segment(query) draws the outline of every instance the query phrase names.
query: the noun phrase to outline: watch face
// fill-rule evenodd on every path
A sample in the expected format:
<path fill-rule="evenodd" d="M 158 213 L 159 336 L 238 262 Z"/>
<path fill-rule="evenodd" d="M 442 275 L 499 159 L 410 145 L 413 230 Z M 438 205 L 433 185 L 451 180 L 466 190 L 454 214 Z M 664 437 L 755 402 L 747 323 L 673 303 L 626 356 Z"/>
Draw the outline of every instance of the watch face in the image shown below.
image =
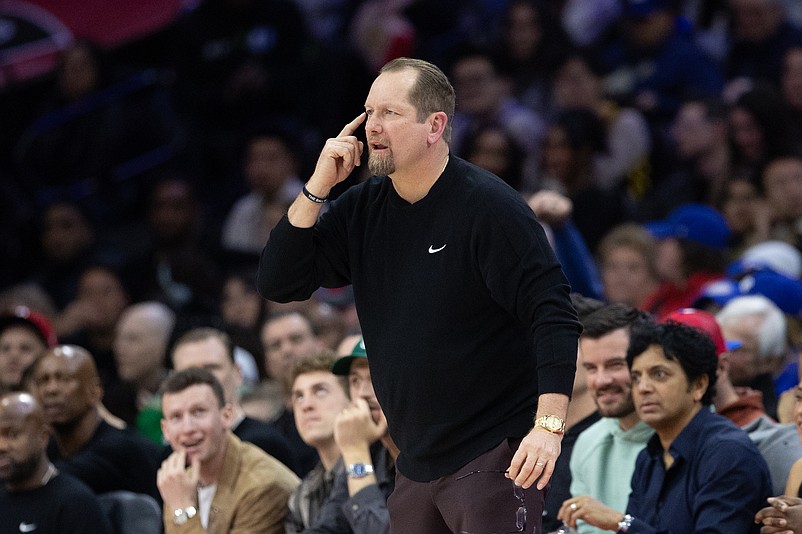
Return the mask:
<path fill-rule="evenodd" d="M 352 466 L 351 472 L 352 476 L 357 477 L 363 477 L 367 475 L 367 471 L 364 464 L 356 464 Z"/>
<path fill-rule="evenodd" d="M 374 472 L 372 465 L 360 463 L 350 464 L 347 469 L 348 476 L 352 478 L 362 478 Z"/>

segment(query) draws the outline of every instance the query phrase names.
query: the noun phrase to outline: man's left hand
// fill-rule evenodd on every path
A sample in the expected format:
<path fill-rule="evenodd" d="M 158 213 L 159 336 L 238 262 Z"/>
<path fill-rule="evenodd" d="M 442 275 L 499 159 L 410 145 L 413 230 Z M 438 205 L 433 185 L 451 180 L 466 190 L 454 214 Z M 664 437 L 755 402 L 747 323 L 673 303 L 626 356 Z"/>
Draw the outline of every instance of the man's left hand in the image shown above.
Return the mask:
<path fill-rule="evenodd" d="M 545 488 L 551 477 L 561 450 L 561 436 L 535 426 L 523 439 L 518 449 L 513 457 L 506 476 L 513 480 L 515 484 L 527 489 L 537 480 L 537 490 Z"/>

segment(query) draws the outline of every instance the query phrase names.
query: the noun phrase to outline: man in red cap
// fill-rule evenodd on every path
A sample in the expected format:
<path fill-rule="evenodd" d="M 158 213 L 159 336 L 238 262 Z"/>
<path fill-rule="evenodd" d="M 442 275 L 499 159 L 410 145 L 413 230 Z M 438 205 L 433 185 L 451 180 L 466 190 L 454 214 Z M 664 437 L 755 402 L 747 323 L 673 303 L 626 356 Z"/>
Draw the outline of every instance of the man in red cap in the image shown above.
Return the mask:
<path fill-rule="evenodd" d="M 780 425 L 768 416 L 764 410 L 761 392 L 747 387 L 734 387 L 729 375 L 730 352 L 740 347 L 741 341 L 725 341 L 716 318 L 708 312 L 690 308 L 673 311 L 665 320 L 685 324 L 701 330 L 712 338 L 719 356 L 713 404 L 717 413 L 727 418 L 747 432 L 768 464 L 771 476 L 774 495 L 784 494 L 788 474 L 793 463 L 802 457 L 802 447 L 794 424 Z"/>
<path fill-rule="evenodd" d="M 0 316 L 0 393 L 7 391 L 13 391 L 21 389 L 24 372 L 38 357 L 44 354 L 47 348 L 55 346 L 56 342 L 56 337 L 54 332 L 45 316 L 24 306 L 18 306 Z"/>

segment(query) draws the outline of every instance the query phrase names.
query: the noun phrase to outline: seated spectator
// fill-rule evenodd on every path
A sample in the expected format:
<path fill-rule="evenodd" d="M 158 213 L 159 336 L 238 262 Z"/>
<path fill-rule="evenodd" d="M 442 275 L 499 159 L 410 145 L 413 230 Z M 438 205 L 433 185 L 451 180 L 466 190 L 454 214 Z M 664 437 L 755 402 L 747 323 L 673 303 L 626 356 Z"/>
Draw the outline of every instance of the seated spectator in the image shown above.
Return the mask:
<path fill-rule="evenodd" d="M 739 296 L 729 301 L 716 316 L 725 339 L 741 342 L 740 346 L 729 354 L 729 376 L 734 386 L 749 387 L 762 393 L 764 406 L 769 415 L 776 420 L 777 396 L 773 381 L 774 375 L 780 372 L 786 361 L 788 348 L 787 341 L 787 323 L 782 311 L 767 298 L 761 295 Z"/>
<path fill-rule="evenodd" d="M 683 102 L 671 124 L 670 135 L 678 166 L 674 172 L 670 172 L 655 184 L 654 188 L 648 191 L 638 207 L 640 216 L 644 218 L 662 218 L 681 204 L 693 202 L 712 204 L 722 196 L 726 182 L 731 177 L 731 150 L 728 133 L 727 110 L 723 103 L 715 99 L 702 100 L 696 99 Z"/>
<path fill-rule="evenodd" d="M 457 100 L 461 103 L 454 115 L 451 148 L 454 154 L 460 155 L 464 153 L 464 143 L 470 134 L 489 124 L 500 125 L 528 155 L 524 169 L 535 168 L 541 140 L 545 132 L 545 124 L 542 118 L 506 92 L 504 77 L 490 53 L 481 49 L 469 47 L 458 52 L 451 66 L 451 75 Z"/>
<path fill-rule="evenodd" d="M 516 190 L 521 191 L 525 190 L 528 186 L 523 167 L 526 156 L 525 152 L 510 135 L 502 127 L 492 124 L 481 127 L 467 135 L 464 141 L 463 152 L 466 160 L 495 174 Z"/>
<path fill-rule="evenodd" d="M 635 408 L 641 420 L 656 430 L 655 434 L 638 456 L 631 483 L 631 492 L 625 513 L 596 503 L 587 503 L 594 509 L 585 509 L 584 500 L 564 509 L 565 522 L 574 528 L 577 516 L 599 528 L 613 531 L 684 533 L 692 532 L 755 533 L 760 529 L 754 523 L 754 515 L 771 492 L 771 480 L 767 466 L 756 447 L 744 432 L 731 422 L 709 410 L 716 380 L 717 357 L 714 343 L 706 334 L 686 325 L 674 323 L 659 324 L 641 323 L 633 329 L 626 357 L 631 373 Z"/>
<path fill-rule="evenodd" d="M 549 8 L 538 2 L 531 0 L 515 0 L 507 3 L 503 18 L 502 34 L 496 46 L 500 70 L 511 82 L 511 92 L 520 102 L 540 115 L 545 116 L 550 105 L 552 80 L 558 66 L 570 44 L 567 36 Z"/>
<path fill-rule="evenodd" d="M 159 426 L 160 412 L 158 390 L 167 373 L 167 350 L 176 319 L 175 313 L 168 307 L 160 302 L 151 301 L 134 304 L 124 310 L 117 325 L 114 343 L 114 356 L 120 378 L 124 387 L 119 391 L 108 391 L 106 404 L 114 414 L 135 425 L 137 430 L 157 444 L 163 443 Z"/>
<path fill-rule="evenodd" d="M 49 460 L 46 453 L 50 430 L 39 405 L 28 393 L 9 393 L 0 396 L 0 502 L 0 531 L 7 533 L 18 532 L 89 534 L 111 534 L 113 530 L 96 497 L 83 483 L 68 474 L 60 472 Z"/>
<path fill-rule="evenodd" d="M 25 372 L 35 360 L 42 356 L 48 348 L 56 345 L 57 340 L 49 321 L 40 313 L 23 306 L 17 306 L 12 310 L 0 316 L 0 392 L 19 390 L 23 389 L 23 377 Z"/>
<path fill-rule="evenodd" d="M 204 368 L 214 375 L 223 388 L 227 405 L 231 405 L 232 416 L 231 427 L 232 433 L 245 442 L 254 444 L 295 472 L 299 471 L 297 455 L 291 448 L 287 439 L 274 427 L 245 415 L 239 397 L 243 380 L 242 371 L 235 361 L 233 344 L 227 334 L 214 328 L 196 328 L 185 333 L 174 343 L 171 355 L 173 367 L 177 372 L 194 367 Z"/>
<path fill-rule="evenodd" d="M 344 380 L 330 372 L 335 359 L 333 351 L 324 350 L 312 356 L 295 361 L 291 371 L 292 386 L 290 392 L 295 420 L 298 431 L 305 443 L 316 449 L 320 462 L 304 478 L 289 499 L 289 513 L 285 522 L 285 529 L 288 534 L 301 532 L 315 524 L 325 501 L 329 498 L 336 476 L 344 472 L 339 448 L 334 437 L 335 418 L 350 404 Z"/>
<path fill-rule="evenodd" d="M 336 476 L 329 499 L 325 502 L 314 525 L 303 532 L 308 534 L 336 532 L 351 532 L 355 534 L 380 534 L 389 532 L 389 515 L 386 502 L 394 487 L 395 479 L 395 461 L 399 452 L 388 432 L 387 421 L 374 393 L 364 341 L 360 338 L 349 354 L 336 360 L 331 369 L 334 374 L 348 377 L 350 405 L 337 416 L 334 425 L 334 439 L 341 452 L 344 471 Z"/>
<path fill-rule="evenodd" d="M 802 157 L 792 156 L 773 160 L 767 165 L 762 174 L 762 182 L 764 193 L 770 212 L 770 225 L 768 238 L 783 240 L 802 251 Z"/>
<path fill-rule="evenodd" d="M 723 87 L 723 79 L 719 68 L 695 42 L 689 24 L 678 16 L 676 4 L 668 0 L 626 0 L 625 4 L 623 34 L 603 51 L 603 59 L 608 69 L 606 84 L 612 98 L 623 99 L 637 108 L 656 124 L 665 123 L 673 117 L 681 103 L 691 97 L 716 97 Z"/>
<path fill-rule="evenodd" d="M 602 418 L 582 432 L 577 439 L 570 457 L 571 479 L 570 498 L 561 503 L 560 517 L 575 504 L 588 505 L 592 499 L 617 510 L 625 509 L 629 495 L 629 485 L 637 456 L 654 433 L 653 429 L 639 419 L 632 398 L 632 384 L 626 364 L 626 353 L 632 327 L 639 321 L 648 320 L 648 316 L 635 308 L 621 304 L 611 304 L 594 311 L 582 319 L 583 332 L 580 338 L 580 350 L 587 386 Z M 596 528 L 581 520 L 577 529 L 579 533 L 601 532 Z"/>
<path fill-rule="evenodd" d="M 118 320 L 129 301 L 129 294 L 119 273 L 112 266 L 103 264 L 93 264 L 86 268 L 79 278 L 78 291 L 75 297 L 53 322 L 61 342 L 84 347 L 95 359 L 104 387 L 108 388 L 118 380 L 116 365 L 113 354 L 113 344 Z"/>
<path fill-rule="evenodd" d="M 620 303 L 639 308 L 643 307 L 648 296 L 658 289 L 658 276 L 656 268 L 657 247 L 655 239 L 640 225 L 633 223 L 625 223 L 615 227 L 601 239 L 597 254 L 600 267 L 600 273 L 606 300 L 611 303 Z"/>
<path fill-rule="evenodd" d="M 676 309 L 690 307 L 706 284 L 722 278 L 726 261 L 725 251 L 730 237 L 730 231 L 723 217 L 715 210 L 707 205 L 690 203 L 674 209 L 665 220 L 646 223 L 646 228 L 658 241 L 656 264 L 660 285 L 643 303 L 643 309 L 661 318 Z"/>
<path fill-rule="evenodd" d="M 736 252 L 743 247 L 763 241 L 767 238 L 770 224 L 770 208 L 760 194 L 756 184 L 749 176 L 739 175 L 730 177 L 725 181 L 720 197 L 714 201 L 713 206 L 722 213 L 732 233 L 730 243 Z"/>
<path fill-rule="evenodd" d="M 795 138 L 787 109 L 778 92 L 773 86 L 758 84 L 739 96 L 730 107 L 728 116 L 729 122 L 729 135 L 732 151 L 732 173 L 737 176 L 743 175 L 748 176 L 756 183 L 760 183 L 760 177 L 764 167 L 771 161 L 790 156 L 799 148 L 800 140 Z"/>
<path fill-rule="evenodd" d="M 224 276 L 221 295 L 219 301 L 219 315 L 223 323 L 223 328 L 231 338 L 234 345 L 242 348 L 254 355 L 260 379 L 267 378 L 260 335 L 260 328 L 264 322 L 267 312 L 267 304 L 258 293 L 256 288 L 257 266 L 253 264 L 230 268 Z"/>
<path fill-rule="evenodd" d="M 773 486 L 772 495 L 779 495 L 786 491 L 786 482 L 789 477 L 789 472 L 796 461 L 802 458 L 802 444 L 798 438 L 796 425 L 781 425 L 767 415 L 764 409 L 761 392 L 745 387 L 734 387 L 729 377 L 730 353 L 742 346 L 740 341 L 725 341 L 714 316 L 704 311 L 692 309 L 683 309 L 670 314 L 667 319 L 696 328 L 710 336 L 713 340 L 718 354 L 718 363 L 716 385 L 713 405 L 717 413 L 727 418 L 744 430 L 757 446 L 769 468 Z"/>
<path fill-rule="evenodd" d="M 30 279 L 47 292 L 59 310 L 63 310 L 77 295 L 79 284 L 79 280 L 85 269 L 97 261 L 111 260 L 115 257 L 100 244 L 95 226 L 89 215 L 76 202 L 62 201 L 55 201 L 43 208 L 40 216 L 39 239 L 41 257 Z M 64 334 L 69 333 L 60 323 L 56 322 L 57 333 Z"/>
<path fill-rule="evenodd" d="M 205 369 L 191 368 L 173 374 L 164 382 L 161 393 L 164 416 L 162 422 L 163 434 L 174 450 L 158 471 L 158 487 L 164 503 L 164 525 L 166 534 L 181 532 L 240 532 L 272 534 L 282 534 L 289 496 L 298 484 L 298 478 L 284 465 L 255 446 L 241 441 L 231 433 L 232 411 L 230 405 L 226 403 L 222 387 L 212 374 Z"/>
<path fill-rule="evenodd" d="M 197 176 L 170 170 L 161 173 L 149 191 L 145 216 L 139 227 L 138 244 L 127 244 L 128 260 L 123 270 L 126 283 L 134 301 L 156 300 L 165 303 L 187 321 L 207 319 L 216 315 L 220 274 L 217 262 L 219 253 L 217 238 L 210 235 L 204 210 L 196 190 Z"/>
<path fill-rule="evenodd" d="M 800 456 L 789 471 L 786 485 L 782 494 L 789 496 L 798 497 L 802 496 L 802 458 Z M 802 443 L 802 426 L 799 425 L 802 423 L 802 381 L 794 388 L 795 401 L 793 411 L 794 425 L 798 434 L 798 441 Z"/>
<path fill-rule="evenodd" d="M 317 463 L 317 454 L 314 449 L 303 442 L 296 428 L 288 395 L 288 384 L 289 372 L 294 361 L 315 353 L 323 347 L 314 329 L 312 322 L 304 313 L 295 311 L 278 312 L 268 317 L 261 330 L 261 338 L 264 349 L 265 367 L 270 378 L 281 386 L 286 405 L 279 418 L 274 422 L 298 453 L 300 464 L 300 473 L 305 476 Z"/>
<path fill-rule="evenodd" d="M 606 150 L 595 155 L 593 163 L 593 183 L 605 190 L 627 190 L 633 197 L 639 197 L 650 181 L 649 159 L 652 147 L 650 127 L 643 115 L 633 107 L 623 107 L 607 97 L 604 92 L 603 67 L 590 54 L 572 53 L 559 65 L 554 82 L 554 104 L 558 112 L 569 109 L 585 109 L 595 113 L 604 126 Z"/>
<path fill-rule="evenodd" d="M 99 412 L 102 389 L 93 359 L 85 349 L 76 346 L 60 345 L 49 351 L 33 365 L 30 382 L 32 394 L 43 409 L 45 418 L 54 431 L 48 450 L 48 456 L 59 469 L 78 478 L 98 494 L 113 491 L 122 490 L 148 494 L 158 499 L 155 476 L 159 455 L 158 447 L 131 430 L 119 430 L 103 420 Z"/>
<path fill-rule="evenodd" d="M 243 164 L 245 177 L 250 191 L 236 202 L 228 213 L 222 229 L 222 245 L 225 250 L 251 254 L 257 258 L 268 239 L 269 233 L 286 211 L 291 203 L 301 191 L 302 184 L 298 177 L 300 162 L 292 141 L 289 136 L 278 131 L 264 131 L 252 134 L 248 141 Z"/>
<path fill-rule="evenodd" d="M 727 79 L 742 78 L 767 81 L 775 84 L 779 83 L 783 59 L 787 50 L 793 46 L 802 44 L 802 31 L 791 24 L 787 15 L 786 9 L 781 0 L 731 0 L 730 7 L 732 14 L 730 44 L 725 71 Z"/>
<path fill-rule="evenodd" d="M 594 158 L 606 151 L 606 144 L 604 127 L 595 112 L 585 109 L 570 109 L 560 113 L 549 129 L 544 141 L 542 163 L 541 183 L 544 188 L 558 191 L 570 198 L 574 206 L 573 220 L 591 252 L 595 252 L 601 237 L 614 226 L 624 221 L 625 213 L 623 194 L 600 187 L 594 178 Z"/>

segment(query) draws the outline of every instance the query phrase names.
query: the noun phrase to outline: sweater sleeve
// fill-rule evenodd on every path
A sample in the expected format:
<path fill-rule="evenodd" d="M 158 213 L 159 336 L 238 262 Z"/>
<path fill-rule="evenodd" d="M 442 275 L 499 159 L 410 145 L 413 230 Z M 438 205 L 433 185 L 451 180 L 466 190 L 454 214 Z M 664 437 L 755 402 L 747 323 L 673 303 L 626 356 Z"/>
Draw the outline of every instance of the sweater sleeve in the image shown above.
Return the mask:
<path fill-rule="evenodd" d="M 480 216 L 477 248 L 480 268 L 492 298 L 528 328 L 534 341 L 533 352 L 537 365 L 539 394 L 558 393 L 570 396 L 573 388 L 578 338 L 581 328 L 570 300 L 570 286 L 540 224 L 521 197 L 509 198 L 499 197 L 498 202 L 491 198 Z"/>
<path fill-rule="evenodd" d="M 261 255 L 257 282 L 259 292 L 264 298 L 278 302 L 302 301 L 310 298 L 313 292 L 320 287 L 341 287 L 350 283 L 350 275 L 348 266 L 345 225 L 340 223 L 341 219 L 334 212 L 335 206 L 333 203 L 332 210 L 322 215 L 313 228 L 302 228 L 294 227 L 285 215 L 272 231 Z"/>

